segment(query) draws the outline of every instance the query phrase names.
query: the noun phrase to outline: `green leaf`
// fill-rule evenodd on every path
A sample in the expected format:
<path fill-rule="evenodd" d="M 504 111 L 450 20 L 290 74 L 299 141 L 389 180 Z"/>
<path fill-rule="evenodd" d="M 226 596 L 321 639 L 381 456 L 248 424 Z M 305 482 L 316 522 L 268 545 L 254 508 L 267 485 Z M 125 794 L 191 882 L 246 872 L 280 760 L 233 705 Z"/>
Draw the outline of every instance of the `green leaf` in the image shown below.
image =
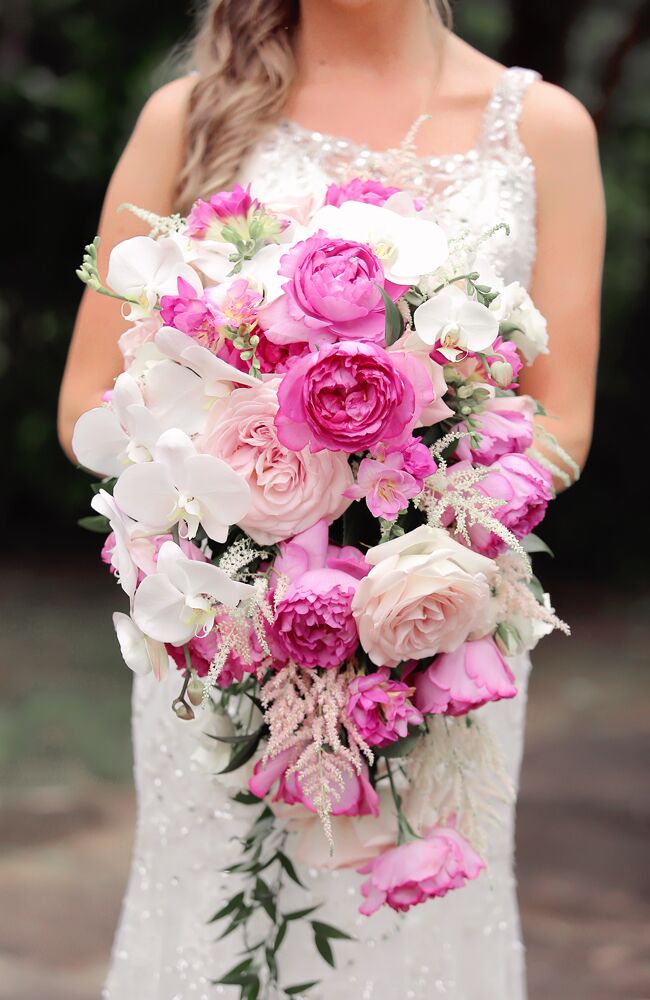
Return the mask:
<path fill-rule="evenodd" d="M 311 921 L 312 928 L 313 928 L 316 935 L 323 936 L 327 938 L 343 940 L 355 940 L 352 936 L 326 923 L 319 921 Z"/>
<path fill-rule="evenodd" d="M 335 966 L 335 962 L 333 952 L 327 938 L 315 935 L 315 946 L 318 952 L 329 965 L 334 968 Z"/>
<path fill-rule="evenodd" d="M 554 554 L 547 544 L 538 536 L 533 533 L 531 533 L 524 538 L 523 538 L 521 543 L 525 551 L 530 554 L 540 552 L 546 553 L 553 558 Z"/>
<path fill-rule="evenodd" d="M 309 915 L 319 909 L 320 909 L 320 904 L 305 909 L 293 911 L 284 914 L 284 920 L 289 921 L 297 920 Z"/>
<path fill-rule="evenodd" d="M 307 991 L 315 986 L 319 985 L 320 981 L 312 981 L 285 987 L 283 988 L 283 992 L 288 996 L 294 996 L 302 993 L 306 993 Z"/>
<path fill-rule="evenodd" d="M 421 730 L 418 728 L 409 732 L 407 736 L 394 742 L 384 747 L 374 748 L 375 754 L 387 758 L 395 758 L 407 756 L 417 743 L 421 737 Z"/>
<path fill-rule="evenodd" d="M 261 739 L 262 732 L 260 729 L 257 734 L 233 754 L 228 764 L 221 770 L 217 773 L 222 774 L 229 773 L 238 769 L 246 763 L 254 754 Z"/>
<path fill-rule="evenodd" d="M 508 321 L 501 321 L 499 324 L 499 335 L 505 339 L 509 339 L 512 334 L 516 332 L 523 332 L 518 324 Z"/>
<path fill-rule="evenodd" d="M 252 912 L 251 908 L 247 906 L 240 911 L 217 939 L 218 940 L 223 940 L 232 933 L 243 923 L 248 919 Z"/>
<path fill-rule="evenodd" d="M 110 533 L 111 530 L 109 521 L 104 515 L 90 515 L 78 519 L 77 524 L 81 527 L 92 532 L 100 533 L 105 535 Z"/>
<path fill-rule="evenodd" d="M 230 736 L 219 736 L 207 733 L 204 735 L 207 735 L 212 739 L 226 744 L 235 745 L 246 743 L 254 739 L 259 739 L 264 727 L 262 727 L 253 733 L 249 733 Z"/>
<path fill-rule="evenodd" d="M 231 898 L 229 902 L 211 917 L 207 922 L 212 923 L 217 921 L 227 916 L 235 910 L 239 908 L 244 901 L 244 892 L 240 892 L 235 896 Z"/>
<path fill-rule="evenodd" d="M 278 850 L 276 857 L 289 877 L 298 885 L 303 888 L 307 888 L 300 879 L 290 859 L 282 852 Z"/>
<path fill-rule="evenodd" d="M 273 943 L 273 949 L 274 953 L 277 953 L 287 933 L 288 925 L 285 917 L 281 923 L 276 934 L 275 939 Z"/>
<path fill-rule="evenodd" d="M 533 575 L 528 581 L 528 585 L 539 604 L 544 604 L 544 589 L 541 583 L 537 577 Z"/>
<path fill-rule="evenodd" d="M 248 985 L 244 987 L 242 994 L 241 1000 L 255 1000 L 259 997 L 261 985 L 260 981 L 257 975 L 254 975 L 251 979 Z"/>
<path fill-rule="evenodd" d="M 250 973 L 247 977 L 247 974 L 251 968 L 253 963 L 253 958 L 249 957 L 231 969 L 221 978 L 217 980 L 213 980 L 213 984 L 234 985 L 244 985 L 244 981 L 250 977 Z"/>
<path fill-rule="evenodd" d="M 273 893 L 269 886 L 258 876 L 255 881 L 255 885 L 252 896 L 263 908 L 270 918 L 274 921 L 276 920 L 277 911 Z"/>
<path fill-rule="evenodd" d="M 243 805 L 258 805 L 260 801 L 259 797 L 255 796 L 251 791 L 242 791 L 232 796 L 233 801 Z"/>
<path fill-rule="evenodd" d="M 385 346 L 389 347 L 401 337 L 404 330 L 404 323 L 400 311 L 391 298 L 381 286 L 377 285 L 384 301 L 385 309 Z"/>
<path fill-rule="evenodd" d="M 274 954 L 271 948 L 267 947 L 265 950 L 265 957 L 266 961 L 272 981 L 277 982 L 278 974 L 278 969 Z"/>

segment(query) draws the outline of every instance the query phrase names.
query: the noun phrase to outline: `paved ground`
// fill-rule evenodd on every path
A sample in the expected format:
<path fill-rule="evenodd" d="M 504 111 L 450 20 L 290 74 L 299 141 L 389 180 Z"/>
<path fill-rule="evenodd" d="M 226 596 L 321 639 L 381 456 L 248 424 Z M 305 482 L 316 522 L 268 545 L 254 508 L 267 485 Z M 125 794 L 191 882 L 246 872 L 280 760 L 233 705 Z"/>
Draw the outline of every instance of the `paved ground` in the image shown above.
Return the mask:
<path fill-rule="evenodd" d="M 13 565 L 0 574 L 2 661 L 0 668 L 0 781 L 4 789 L 0 831 L 0 1000 L 97 1000 L 127 868 L 133 813 L 129 782 L 128 675 L 119 665 L 108 616 L 117 595 L 89 559 L 63 570 L 54 558 L 44 572 Z M 650 759 L 650 600 L 604 600 L 598 589 L 555 586 L 556 604 L 574 626 L 573 640 L 552 637 L 539 648 L 533 677 L 519 825 L 520 888 L 529 957 L 531 1000 L 650 1000 L 650 807 L 647 776 Z"/>

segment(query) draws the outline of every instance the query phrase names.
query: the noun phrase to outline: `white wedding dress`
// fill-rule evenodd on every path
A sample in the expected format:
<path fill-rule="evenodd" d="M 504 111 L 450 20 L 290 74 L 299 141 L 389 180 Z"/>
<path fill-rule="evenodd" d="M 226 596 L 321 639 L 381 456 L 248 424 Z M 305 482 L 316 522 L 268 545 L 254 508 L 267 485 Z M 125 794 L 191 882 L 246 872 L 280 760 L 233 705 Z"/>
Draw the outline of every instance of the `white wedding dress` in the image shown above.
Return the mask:
<path fill-rule="evenodd" d="M 237 934 L 215 941 L 223 925 L 207 925 L 206 920 L 235 892 L 234 876 L 223 876 L 221 869 L 237 860 L 239 846 L 231 839 L 245 830 L 259 810 L 232 802 L 229 788 L 208 774 L 197 739 L 196 723 L 179 722 L 169 707 L 180 687 L 181 674 L 174 672 L 159 685 L 151 675 L 134 679 L 133 717 L 138 823 L 132 869 L 104 995 L 105 1000 L 207 1000 L 239 997 L 239 988 L 211 984 L 240 960 Z M 430 1000 L 438 996 L 464 1000 L 524 1000 L 526 994 L 523 953 L 514 879 L 514 806 L 502 804 L 499 824 L 489 827 L 488 870 L 467 886 L 399 916 L 386 908 L 369 918 L 358 915 L 360 876 L 350 869 L 331 874 L 300 870 L 310 889 L 309 897 L 291 884 L 287 909 L 323 902 L 317 917 L 351 933 L 357 942 L 333 942 L 338 968 L 329 968 L 294 924 L 279 954 L 282 984 L 322 980 L 308 995 L 313 1000 Z M 363 174 L 412 189 L 438 210 L 439 220 L 448 231 L 467 229 L 480 234 L 502 220 L 510 224 L 510 237 L 501 231 L 483 247 L 491 266 L 506 280 L 528 285 L 535 253 L 535 170 L 519 139 L 518 122 L 524 93 L 538 73 L 513 67 L 502 75 L 486 108 L 479 140 L 470 152 L 442 157 L 407 159 L 305 129 L 289 121 L 273 128 L 242 165 L 240 182 L 253 181 L 256 195 L 277 201 L 323 184 L 323 179 L 341 181 Z M 520 689 L 516 698 L 479 709 L 501 746 L 513 783 L 517 785 L 522 750 L 529 658 L 523 655 L 511 661 Z"/>

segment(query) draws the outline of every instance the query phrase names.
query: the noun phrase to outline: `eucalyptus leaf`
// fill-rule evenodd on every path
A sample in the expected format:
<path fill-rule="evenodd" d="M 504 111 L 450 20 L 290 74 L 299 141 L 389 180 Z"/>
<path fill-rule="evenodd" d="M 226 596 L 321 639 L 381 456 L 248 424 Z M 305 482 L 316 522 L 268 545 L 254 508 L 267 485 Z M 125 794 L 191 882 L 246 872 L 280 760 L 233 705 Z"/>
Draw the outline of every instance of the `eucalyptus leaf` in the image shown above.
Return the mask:
<path fill-rule="evenodd" d="M 397 306 L 386 292 L 381 286 L 377 285 L 384 301 L 385 309 L 385 346 L 388 347 L 395 343 L 402 335 L 404 328 L 404 323 L 400 312 Z"/>

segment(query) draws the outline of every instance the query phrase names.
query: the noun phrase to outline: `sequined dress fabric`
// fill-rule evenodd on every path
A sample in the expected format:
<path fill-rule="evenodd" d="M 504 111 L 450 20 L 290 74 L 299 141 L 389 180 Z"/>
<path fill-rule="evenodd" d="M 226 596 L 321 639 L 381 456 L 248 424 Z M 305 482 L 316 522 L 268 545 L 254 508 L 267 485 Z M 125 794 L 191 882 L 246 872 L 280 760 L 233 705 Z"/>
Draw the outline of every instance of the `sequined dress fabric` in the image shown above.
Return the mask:
<path fill-rule="evenodd" d="M 237 838 L 251 822 L 253 811 L 232 801 L 233 786 L 210 776 L 214 770 L 197 722 L 180 722 L 169 708 L 180 687 L 178 673 L 157 684 L 151 675 L 135 678 L 133 697 L 133 735 L 138 816 L 132 867 L 103 998 L 107 1000 L 208 1000 L 239 997 L 239 988 L 211 984 L 236 963 L 242 943 L 235 933 L 218 942 L 218 930 L 206 921 L 237 889 L 234 879 L 221 871 L 238 858 Z M 286 984 L 321 979 L 321 984 L 309 993 L 310 1000 L 431 1000 L 437 996 L 465 1000 L 526 1000 L 524 958 L 516 896 L 514 868 L 514 807 L 503 803 L 498 822 L 488 828 L 487 871 L 463 889 L 398 916 L 386 908 L 369 918 L 358 915 L 360 876 L 353 871 L 324 872 L 300 869 L 309 892 L 290 886 L 281 902 L 283 910 L 322 903 L 318 916 L 355 936 L 355 943 L 336 942 L 337 969 L 326 966 L 296 923 L 280 953 L 281 981 Z M 501 75 L 484 112 L 480 137 L 470 152 L 442 157 L 404 157 L 307 130 L 289 121 L 273 127 L 243 163 L 239 181 L 252 183 L 258 197 L 277 200 L 321 190 L 324 182 L 344 182 L 355 176 L 369 176 L 413 190 L 435 208 L 440 222 L 450 234 L 465 229 L 479 234 L 502 220 L 510 225 L 510 237 L 500 232 L 484 246 L 491 267 L 506 280 L 529 284 L 535 253 L 535 182 L 533 165 L 520 140 L 518 125 L 524 93 L 539 74 L 514 66 Z M 486 706 L 479 711 L 502 749 L 507 768 L 516 788 L 522 753 L 529 657 L 523 655 L 510 660 L 520 691 L 515 699 Z"/>

